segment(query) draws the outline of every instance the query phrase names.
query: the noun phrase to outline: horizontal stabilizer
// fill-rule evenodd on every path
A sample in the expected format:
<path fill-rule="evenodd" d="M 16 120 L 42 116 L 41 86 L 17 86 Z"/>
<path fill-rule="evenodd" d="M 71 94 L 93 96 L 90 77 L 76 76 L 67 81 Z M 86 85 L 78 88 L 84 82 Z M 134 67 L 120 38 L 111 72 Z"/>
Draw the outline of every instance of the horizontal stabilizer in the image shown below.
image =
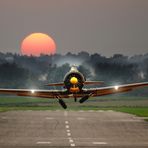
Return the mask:
<path fill-rule="evenodd" d="M 87 85 L 99 85 L 105 83 L 102 81 L 85 81 L 84 84 Z"/>
<path fill-rule="evenodd" d="M 64 86 L 64 83 L 62 82 L 58 82 L 60 83 L 51 83 L 45 85 L 47 86 Z"/>

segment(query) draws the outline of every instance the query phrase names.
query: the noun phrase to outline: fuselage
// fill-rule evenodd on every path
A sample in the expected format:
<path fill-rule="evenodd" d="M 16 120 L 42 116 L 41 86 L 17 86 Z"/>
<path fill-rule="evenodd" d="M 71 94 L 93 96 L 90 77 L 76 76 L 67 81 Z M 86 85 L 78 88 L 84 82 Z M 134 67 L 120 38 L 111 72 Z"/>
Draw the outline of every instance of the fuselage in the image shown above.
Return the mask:
<path fill-rule="evenodd" d="M 64 80 L 64 85 L 66 86 L 64 86 L 68 91 L 70 93 L 76 93 L 81 92 L 84 85 L 84 83 L 86 80 L 84 76 L 81 72 L 79 72 L 76 66 L 72 66 L 69 72 L 65 75 Z"/>

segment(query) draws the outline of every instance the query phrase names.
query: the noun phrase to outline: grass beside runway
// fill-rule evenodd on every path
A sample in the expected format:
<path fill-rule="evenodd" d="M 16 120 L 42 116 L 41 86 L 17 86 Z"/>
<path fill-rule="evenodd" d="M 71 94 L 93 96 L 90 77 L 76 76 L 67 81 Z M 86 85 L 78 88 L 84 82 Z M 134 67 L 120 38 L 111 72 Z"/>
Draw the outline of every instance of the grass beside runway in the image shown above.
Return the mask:
<path fill-rule="evenodd" d="M 84 111 L 91 110 L 95 110 L 93 111 L 102 110 L 111 110 L 123 112 L 128 113 L 134 114 L 140 117 L 148 117 L 148 107 L 116 107 L 112 108 L 106 107 L 108 108 L 91 107 L 83 108 L 84 107 L 76 108 L 72 107 L 74 108 L 65 109 L 69 111 L 70 110 L 77 110 L 75 111 L 84 110 Z M 0 107 L 0 112 L 8 111 L 23 110 L 65 110 L 59 107 L 46 106 L 42 107 L 44 106 L 41 107 L 37 106 L 32 107 L 26 106 L 28 107 L 22 107 L 18 106 L 20 107 Z"/>
<path fill-rule="evenodd" d="M 132 114 L 136 115 L 140 117 L 148 117 L 148 107 L 144 107 L 140 108 L 141 107 L 122 107 L 118 108 L 114 108 L 115 111 L 118 111 Z"/>
<path fill-rule="evenodd" d="M 112 110 L 129 113 L 132 114 L 142 117 L 148 117 L 148 97 L 130 97 L 114 95 L 114 96 L 103 97 L 95 98 L 91 98 L 83 104 L 79 104 L 77 101 L 76 103 L 72 100 L 74 99 L 65 99 L 66 102 L 68 106 L 68 109 L 66 110 Z M 64 110 L 57 102 L 57 100 L 51 100 L 39 98 L 31 98 L 19 97 L 15 97 L 1 96 L 0 99 L 0 112 L 8 111 L 27 110 Z"/>

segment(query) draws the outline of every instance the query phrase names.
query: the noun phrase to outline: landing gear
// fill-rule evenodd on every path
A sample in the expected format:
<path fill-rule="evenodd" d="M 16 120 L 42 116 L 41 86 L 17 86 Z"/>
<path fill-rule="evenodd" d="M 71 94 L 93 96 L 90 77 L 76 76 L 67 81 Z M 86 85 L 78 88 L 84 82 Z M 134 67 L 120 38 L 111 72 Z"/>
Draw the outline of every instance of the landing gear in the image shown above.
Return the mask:
<path fill-rule="evenodd" d="M 67 106 L 65 102 L 61 99 L 58 99 L 60 105 L 65 109 L 67 108 Z"/>
<path fill-rule="evenodd" d="M 86 101 L 86 99 L 87 101 L 89 97 L 93 95 L 94 94 L 89 94 L 85 96 L 80 99 L 79 102 L 82 103 Z"/>
<path fill-rule="evenodd" d="M 89 95 L 87 95 L 83 97 L 78 101 L 81 103 L 85 102 L 89 97 Z"/>
<path fill-rule="evenodd" d="M 75 97 L 74 96 L 74 101 L 77 102 L 77 98 Z"/>

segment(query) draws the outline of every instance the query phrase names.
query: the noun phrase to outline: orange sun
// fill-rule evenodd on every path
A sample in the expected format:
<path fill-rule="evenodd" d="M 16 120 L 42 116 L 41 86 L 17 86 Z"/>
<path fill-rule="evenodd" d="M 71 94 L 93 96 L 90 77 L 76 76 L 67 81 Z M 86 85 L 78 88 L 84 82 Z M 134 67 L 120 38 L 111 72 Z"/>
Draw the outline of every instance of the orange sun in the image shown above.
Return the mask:
<path fill-rule="evenodd" d="M 56 45 L 54 41 L 51 37 L 46 34 L 40 33 L 33 33 L 31 34 L 24 39 L 21 45 L 21 52 L 23 55 L 27 55 L 29 56 L 31 55 L 36 56 L 40 56 L 40 54 L 44 54 L 48 55 L 55 54 L 56 50 Z"/>

